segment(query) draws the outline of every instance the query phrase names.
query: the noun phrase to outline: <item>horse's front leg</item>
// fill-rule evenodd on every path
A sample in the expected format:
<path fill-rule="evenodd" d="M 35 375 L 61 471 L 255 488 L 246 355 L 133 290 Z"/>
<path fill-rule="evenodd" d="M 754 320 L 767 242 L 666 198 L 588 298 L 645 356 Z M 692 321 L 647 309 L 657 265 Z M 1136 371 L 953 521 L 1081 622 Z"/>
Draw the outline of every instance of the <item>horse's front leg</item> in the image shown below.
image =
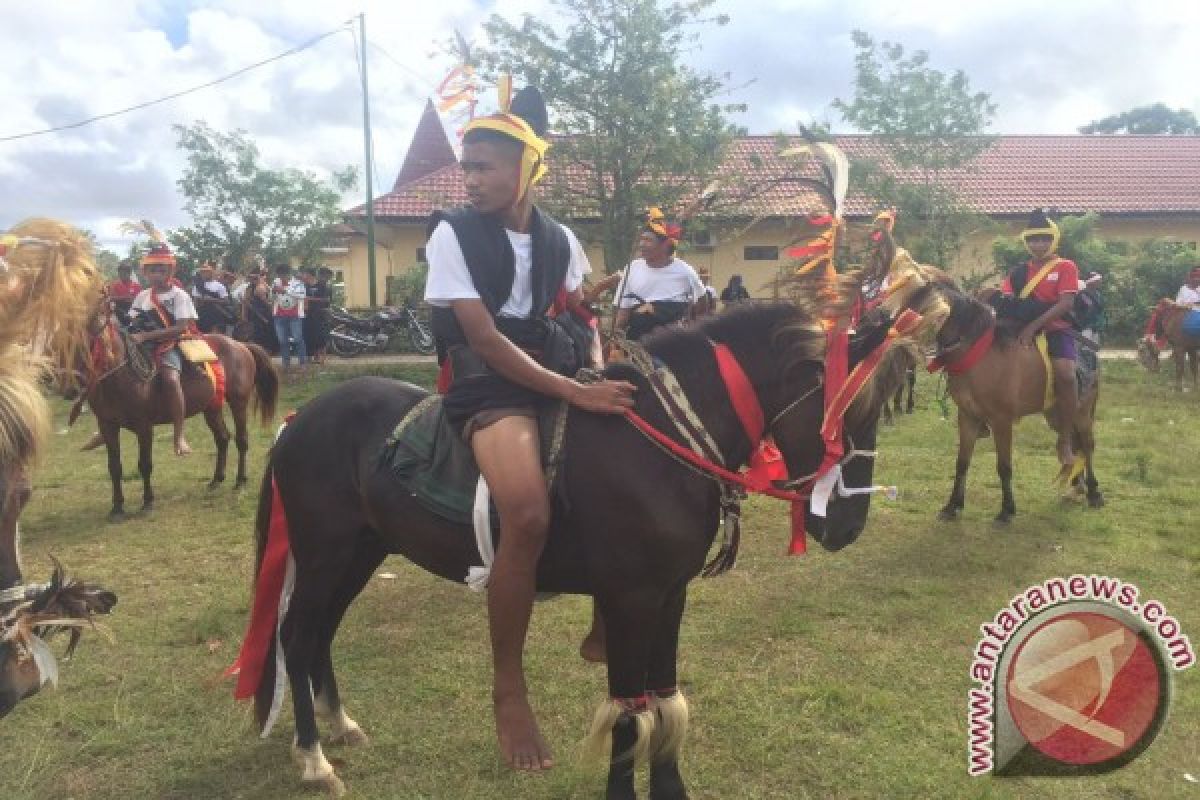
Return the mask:
<path fill-rule="evenodd" d="M 946 521 L 955 520 L 965 505 L 965 490 L 966 480 L 976 441 L 979 436 L 983 423 L 960 408 L 957 415 L 959 444 L 954 483 L 951 495 L 947 503 L 939 513 L 939 519 Z"/>
<path fill-rule="evenodd" d="M 1172 357 L 1175 363 L 1176 371 L 1176 388 L 1178 392 L 1183 392 L 1183 379 L 1187 354 L 1186 350 L 1180 347 L 1174 347 L 1172 353 Z"/>
<path fill-rule="evenodd" d="M 138 470 L 143 482 L 143 499 L 142 512 L 148 512 L 153 510 L 154 498 L 151 480 L 153 468 L 152 458 L 153 440 L 153 426 L 148 426 L 137 431 L 137 436 L 139 453 L 138 458 Z"/>
<path fill-rule="evenodd" d="M 648 693 L 651 707 L 655 714 L 655 731 L 651 747 L 650 800 L 687 800 L 687 790 L 678 766 L 679 753 L 686 737 L 689 718 L 688 702 L 678 688 L 677 667 L 679 629 L 686 601 L 686 582 L 666 603 L 660 615 L 658 631 L 652 645 L 650 666 L 647 676 Z"/>
<path fill-rule="evenodd" d="M 1012 422 L 994 423 L 993 432 L 997 463 L 997 473 L 1000 479 L 1002 492 L 1002 502 L 1001 509 L 995 518 L 995 522 L 1002 525 L 1007 524 L 1016 513 L 1016 508 L 1012 490 Z"/>
<path fill-rule="evenodd" d="M 597 600 L 607 633 L 608 678 L 610 698 L 596 712 L 585 746 L 594 757 L 601 757 L 608 743 L 609 766 L 605 800 L 637 800 L 634 783 L 635 770 L 648 756 L 652 744 L 656 717 L 646 693 L 647 669 L 662 602 L 662 595 L 652 591 L 632 591 L 627 585 L 598 594 Z"/>
<path fill-rule="evenodd" d="M 116 520 L 124 517 L 124 498 L 122 484 L 123 471 L 121 462 L 120 445 L 120 427 L 117 423 L 100 420 L 99 424 L 106 448 L 108 469 L 112 486 L 112 506 L 109 516 L 109 520 Z"/>

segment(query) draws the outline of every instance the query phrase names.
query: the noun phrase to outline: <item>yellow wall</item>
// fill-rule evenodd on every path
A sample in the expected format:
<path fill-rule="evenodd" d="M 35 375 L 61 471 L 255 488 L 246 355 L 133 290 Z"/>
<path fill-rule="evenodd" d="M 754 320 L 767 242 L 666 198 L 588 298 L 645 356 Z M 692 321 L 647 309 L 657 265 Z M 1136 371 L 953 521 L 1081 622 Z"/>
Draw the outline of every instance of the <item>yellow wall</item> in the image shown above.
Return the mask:
<path fill-rule="evenodd" d="M 764 220 L 750 226 L 714 232 L 715 246 L 709 248 L 687 247 L 678 254 L 699 271 L 708 273 L 708 282 L 719 291 L 726 286 L 732 274 L 741 274 L 752 296 L 758 298 L 772 297 L 771 283 L 790 262 L 781 252 L 800 238 L 811 235 L 814 230 L 802 221 Z M 405 225 L 377 224 L 377 302 L 384 303 L 387 276 L 400 274 L 416 263 L 416 250 L 425 244 L 424 226 L 415 224 Z M 1185 242 L 1200 242 L 1200 215 L 1178 218 L 1102 218 L 1098 232 L 1104 238 L 1132 241 L 1150 238 L 1167 238 Z M 366 236 L 351 238 L 349 253 L 344 256 L 329 256 L 326 261 L 331 268 L 343 270 L 348 306 L 367 307 Z M 991 269 L 992 242 L 998 233 L 989 230 L 969 237 L 957 260 L 946 267 L 953 273 L 963 275 Z M 777 261 L 745 261 L 743 248 L 754 245 L 779 247 L 782 257 Z M 586 249 L 593 268 L 593 277 L 603 274 L 604 262 L 601 246 L 589 244 Z M 1002 229 L 1016 236 L 1024 226 L 1024 221 L 1001 222 Z M 586 228 L 575 227 L 582 240 L 588 238 Z M 851 226 L 856 230 L 866 226 L 862 223 Z"/>

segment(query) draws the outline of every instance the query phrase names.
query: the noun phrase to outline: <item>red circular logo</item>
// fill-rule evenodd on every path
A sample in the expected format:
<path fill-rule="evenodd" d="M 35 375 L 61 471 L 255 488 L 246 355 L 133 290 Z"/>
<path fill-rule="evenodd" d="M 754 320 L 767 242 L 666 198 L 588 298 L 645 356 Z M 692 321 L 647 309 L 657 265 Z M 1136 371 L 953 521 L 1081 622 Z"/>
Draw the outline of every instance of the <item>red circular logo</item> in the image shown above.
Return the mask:
<path fill-rule="evenodd" d="M 1019 731 L 1034 748 L 1060 763 L 1076 765 L 1099 765 L 1145 747 L 1156 734 L 1166 696 L 1164 667 L 1154 646 L 1122 621 L 1102 613 L 1080 611 L 1063 614 L 1040 625 L 1021 644 L 1009 666 L 1006 682 L 1009 711 Z"/>

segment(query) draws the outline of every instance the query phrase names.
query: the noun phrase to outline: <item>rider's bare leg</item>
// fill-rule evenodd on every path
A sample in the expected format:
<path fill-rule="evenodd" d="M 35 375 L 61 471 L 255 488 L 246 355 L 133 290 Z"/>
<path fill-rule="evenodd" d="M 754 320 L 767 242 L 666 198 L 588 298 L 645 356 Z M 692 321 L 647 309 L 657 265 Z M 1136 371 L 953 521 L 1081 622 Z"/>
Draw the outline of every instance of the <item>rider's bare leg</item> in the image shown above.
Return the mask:
<path fill-rule="evenodd" d="M 1055 402 L 1055 415 L 1057 426 L 1057 454 L 1061 465 L 1073 464 L 1074 458 L 1071 441 L 1074 422 L 1078 407 L 1078 402 L 1074 360 L 1054 358 L 1053 363 Z"/>
<path fill-rule="evenodd" d="M 184 436 L 185 402 L 180 377 L 180 372 L 165 365 L 160 371 L 166 389 L 165 393 L 169 413 L 172 421 L 174 436 L 174 448 L 176 455 L 181 456 L 189 455 L 192 451 Z"/>
<path fill-rule="evenodd" d="M 470 442 L 500 516 L 501 536 L 488 587 L 488 610 L 494 666 L 494 711 L 500 747 L 505 761 L 515 769 L 535 771 L 553 766 L 552 752 L 540 734 L 529 700 L 523 669 L 523 649 L 535 592 L 537 564 L 546 540 L 550 510 L 540 459 L 536 419 L 529 416 L 507 416 L 475 431 Z"/>

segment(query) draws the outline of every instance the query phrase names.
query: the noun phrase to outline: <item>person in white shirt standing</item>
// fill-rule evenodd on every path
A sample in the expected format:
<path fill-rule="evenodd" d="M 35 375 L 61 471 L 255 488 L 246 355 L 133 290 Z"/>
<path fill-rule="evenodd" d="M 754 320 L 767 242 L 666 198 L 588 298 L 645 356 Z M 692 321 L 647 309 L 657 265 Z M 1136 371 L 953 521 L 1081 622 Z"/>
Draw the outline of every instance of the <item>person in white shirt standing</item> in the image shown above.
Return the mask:
<path fill-rule="evenodd" d="M 680 226 L 668 223 L 662 211 L 652 207 L 647 214 L 647 221 L 639 240 L 639 258 L 628 264 L 620 290 L 616 326 L 625 331 L 628 339 L 637 340 L 656 328 L 692 317 L 695 305 L 706 298 L 705 288 L 694 268 L 674 255 L 682 233 Z"/>
<path fill-rule="evenodd" d="M 303 321 L 305 314 L 306 287 L 302 281 L 293 276 L 291 267 L 286 264 L 281 264 L 276 267 L 276 278 L 272 287 L 272 306 L 274 327 L 278 341 L 285 375 L 290 371 L 291 346 L 294 346 L 300 366 L 307 365 L 307 353 L 303 333 Z"/>

